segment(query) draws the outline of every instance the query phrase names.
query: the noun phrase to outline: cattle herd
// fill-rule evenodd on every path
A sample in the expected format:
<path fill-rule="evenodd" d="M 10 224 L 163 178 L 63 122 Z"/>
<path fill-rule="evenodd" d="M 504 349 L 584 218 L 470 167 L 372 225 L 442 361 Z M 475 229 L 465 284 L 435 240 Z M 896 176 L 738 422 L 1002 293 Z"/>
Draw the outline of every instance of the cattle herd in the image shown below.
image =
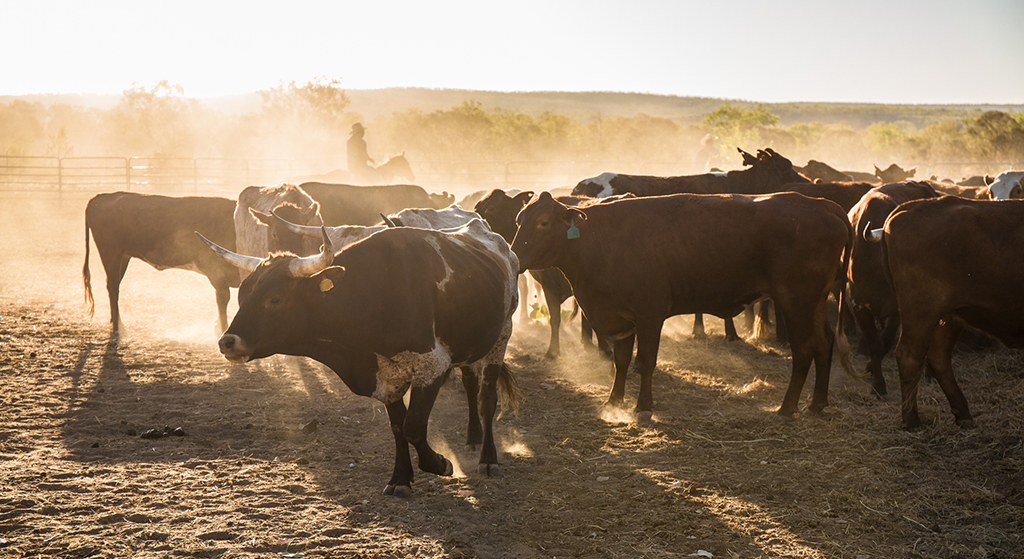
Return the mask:
<path fill-rule="evenodd" d="M 733 317 L 774 307 L 777 334 L 792 350 L 792 376 L 777 414 L 793 417 L 811 364 L 815 370 L 814 391 L 806 413 L 818 414 L 826 407 L 834 348 L 846 373 L 868 384 L 878 398 L 888 393 L 880 362 L 895 346 L 905 429 L 920 428 L 916 397 L 925 367 L 935 376 L 959 425 L 970 428 L 975 423 L 953 374 L 951 356 L 963 329 L 972 327 L 1013 347 L 1024 347 L 1024 201 L 1020 200 L 1023 171 L 1007 171 L 976 186 L 909 180 L 914 174 L 893 165 L 859 177 L 813 160 L 801 169 L 770 148 L 743 156 L 744 170 L 679 177 L 654 177 L 606 173 L 579 182 L 569 195 L 498 190 L 474 194 L 457 204 L 450 194 L 430 194 L 417 185 L 366 187 L 320 183 L 244 188 L 235 201 L 216 197 L 173 197 L 123 192 L 96 195 L 86 206 L 84 286 L 91 313 L 93 299 L 89 266 L 90 234 L 105 270 L 113 336 L 120 332 L 119 286 L 131 257 L 160 269 L 181 268 L 205 274 L 217 292 L 219 349 L 230 362 L 243 363 L 277 354 L 309 357 L 331 368 L 352 391 L 384 402 L 396 444 L 394 469 L 384 493 L 409 496 L 414 472 L 408 445 L 415 446 L 420 471 L 451 476 L 453 464 L 427 444 L 427 421 L 440 387 L 454 368 L 459 368 L 469 404 L 467 443 L 480 446 L 479 474 L 489 476 L 501 473 L 491 425 L 498 406 L 517 405 L 518 385 L 504 359 L 517 307 L 524 318 L 525 271 L 539 283 L 551 313 L 550 359 L 559 356 L 560 306 L 571 296 L 582 313 L 582 340 L 599 345 L 614 361 L 614 379 L 606 406 L 621 406 L 635 347 L 640 390 L 633 413 L 640 423 L 652 420 L 653 380 L 663 325 L 670 316 L 695 314 L 694 335 L 703 335 L 702 312 L 725 319 L 728 339 L 738 339 Z M 861 348 L 870 358 L 865 373 L 853 370 L 846 317 L 859 325 Z M 229 324 L 226 311 L 231 287 L 238 288 L 238 311 Z M 835 331 L 828 317 L 830 294 L 839 303 Z"/>

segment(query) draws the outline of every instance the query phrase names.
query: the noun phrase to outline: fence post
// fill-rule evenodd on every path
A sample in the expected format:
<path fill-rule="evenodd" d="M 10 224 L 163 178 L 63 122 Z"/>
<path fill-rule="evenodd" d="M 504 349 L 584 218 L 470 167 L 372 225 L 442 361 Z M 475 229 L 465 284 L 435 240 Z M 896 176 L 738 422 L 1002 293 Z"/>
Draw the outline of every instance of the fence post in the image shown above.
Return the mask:
<path fill-rule="evenodd" d="M 63 158 L 58 158 L 58 197 L 59 205 L 62 205 L 63 199 Z"/>

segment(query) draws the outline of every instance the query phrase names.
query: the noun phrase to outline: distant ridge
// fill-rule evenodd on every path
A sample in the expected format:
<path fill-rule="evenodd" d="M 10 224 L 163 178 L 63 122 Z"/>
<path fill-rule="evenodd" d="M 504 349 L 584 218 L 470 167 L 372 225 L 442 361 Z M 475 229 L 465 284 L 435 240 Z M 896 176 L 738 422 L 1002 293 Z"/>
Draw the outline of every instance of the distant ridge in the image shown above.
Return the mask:
<path fill-rule="evenodd" d="M 757 105 L 758 101 L 615 92 L 503 92 L 451 89 L 404 88 L 345 89 L 351 103 L 348 109 L 367 121 L 412 109 L 427 113 L 450 109 L 468 100 L 479 102 L 486 111 L 501 108 L 535 116 L 548 112 L 564 115 L 583 122 L 620 117 L 632 117 L 639 113 L 672 120 L 683 125 L 700 123 L 704 115 L 725 103 L 746 107 Z M 856 103 L 791 102 L 787 103 L 760 103 L 769 111 L 780 116 L 780 125 L 787 126 L 799 122 L 844 123 L 857 130 L 876 122 L 906 121 L 919 128 L 937 120 L 973 117 L 989 110 L 1010 111 L 1024 111 L 1024 105 L 999 104 L 947 105 L 899 105 Z M 35 94 L 15 96 L 0 96 L 0 105 L 10 104 L 16 99 L 45 105 L 64 104 L 107 110 L 117 105 L 121 95 L 75 94 Z M 230 114 L 241 114 L 259 111 L 261 98 L 255 93 L 199 99 L 205 106 Z"/>

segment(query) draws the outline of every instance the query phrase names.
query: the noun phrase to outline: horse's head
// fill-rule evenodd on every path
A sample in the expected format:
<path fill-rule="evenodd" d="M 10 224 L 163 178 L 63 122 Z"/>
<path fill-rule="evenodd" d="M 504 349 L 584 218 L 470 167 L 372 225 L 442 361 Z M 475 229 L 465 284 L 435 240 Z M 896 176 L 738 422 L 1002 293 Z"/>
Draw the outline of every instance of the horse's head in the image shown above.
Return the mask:
<path fill-rule="evenodd" d="M 410 183 L 415 182 L 415 176 L 411 169 L 408 161 L 405 157 L 404 152 L 397 155 L 389 157 L 386 161 L 377 168 L 378 173 L 386 168 L 389 173 L 393 176 L 399 176 L 405 179 Z"/>

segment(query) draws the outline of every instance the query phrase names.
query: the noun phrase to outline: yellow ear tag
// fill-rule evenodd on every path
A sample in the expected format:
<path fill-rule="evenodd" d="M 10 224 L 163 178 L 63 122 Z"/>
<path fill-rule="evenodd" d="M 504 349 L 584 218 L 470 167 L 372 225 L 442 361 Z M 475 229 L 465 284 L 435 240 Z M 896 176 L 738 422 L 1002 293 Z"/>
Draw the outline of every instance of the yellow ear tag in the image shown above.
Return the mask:
<path fill-rule="evenodd" d="M 334 284 L 332 280 L 328 278 L 323 278 L 319 284 L 319 288 L 321 292 L 327 292 L 334 288 Z"/>

